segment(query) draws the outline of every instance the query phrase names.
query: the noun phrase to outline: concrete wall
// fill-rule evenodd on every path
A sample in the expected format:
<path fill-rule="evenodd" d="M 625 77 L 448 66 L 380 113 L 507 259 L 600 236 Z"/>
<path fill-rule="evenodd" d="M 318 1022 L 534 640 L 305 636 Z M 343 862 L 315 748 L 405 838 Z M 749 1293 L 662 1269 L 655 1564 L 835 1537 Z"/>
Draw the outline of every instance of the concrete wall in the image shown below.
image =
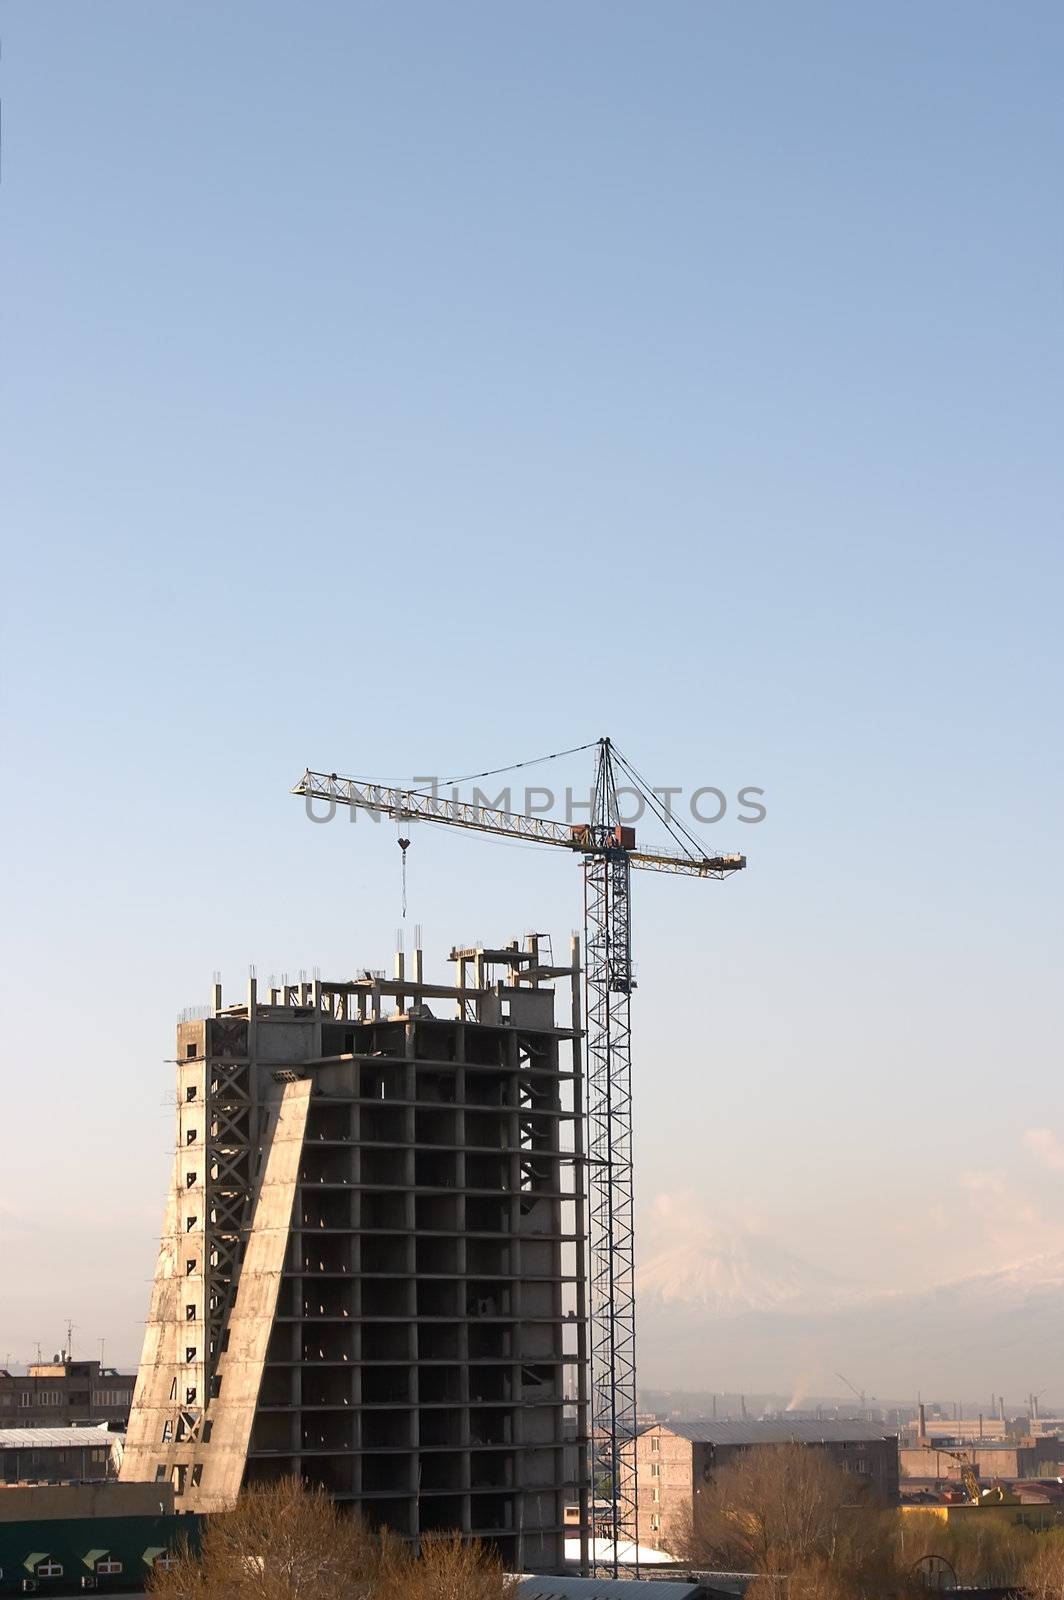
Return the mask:
<path fill-rule="evenodd" d="M 311 1090 L 309 1079 L 285 1084 L 264 1114 L 262 1175 L 258 1185 L 245 1254 L 229 1324 L 228 1342 L 202 1403 L 206 1427 L 196 1436 L 182 1431 L 184 1396 L 204 1378 L 202 1308 L 191 1298 L 200 1316 L 189 1322 L 182 1307 L 202 1276 L 201 1269 L 189 1275 L 179 1267 L 184 1253 L 197 1251 L 178 1221 L 186 1186 L 181 1183 L 182 1153 L 178 1154 L 166 1215 L 137 1387 L 120 1475 L 122 1482 L 162 1481 L 171 1483 L 182 1498 L 182 1510 L 218 1509 L 234 1501 L 240 1487 L 290 1233 L 290 1225 Z M 191 1362 L 186 1357 L 190 1347 L 198 1353 Z"/>
<path fill-rule="evenodd" d="M 170 1485 L 112 1482 L 61 1485 L 16 1485 L 4 1487 L 0 1493 L 0 1522 L 22 1522 L 84 1518 L 168 1515 L 174 1511 L 174 1495 Z"/>
<path fill-rule="evenodd" d="M 975 1467 L 978 1475 L 986 1485 L 1000 1478 L 1009 1480 L 1041 1476 L 1043 1467 L 1058 1462 L 1059 1443 L 1054 1439 L 1045 1439 L 1030 1445 L 968 1444 L 958 1447 L 957 1453 L 965 1456 Z M 906 1448 L 900 1451 L 901 1468 L 910 1478 L 960 1481 L 964 1465 L 951 1454 L 931 1448 Z"/>
<path fill-rule="evenodd" d="M 219 1510 L 233 1504 L 240 1491 L 270 1338 L 274 1327 L 279 1290 L 290 1237 L 290 1227 L 311 1095 L 310 1080 L 285 1084 L 281 1102 L 274 1108 L 264 1139 L 266 1162 L 253 1213 L 249 1238 L 229 1320 L 227 1345 L 220 1357 L 215 1385 L 218 1394 L 208 1402 L 207 1419 L 212 1429 L 210 1443 L 197 1452 L 203 1467 L 201 1482 L 184 1495 L 184 1509 L 199 1511 Z"/>
<path fill-rule="evenodd" d="M 125 1442 L 120 1478 L 124 1483 L 155 1479 L 163 1423 L 175 1412 L 170 1397 L 172 1386 L 186 1371 L 177 1346 L 182 1331 L 179 1308 L 180 1279 L 177 1265 L 183 1241 L 179 1229 L 179 1194 L 181 1155 L 178 1151 L 173 1164 L 139 1368 Z"/>

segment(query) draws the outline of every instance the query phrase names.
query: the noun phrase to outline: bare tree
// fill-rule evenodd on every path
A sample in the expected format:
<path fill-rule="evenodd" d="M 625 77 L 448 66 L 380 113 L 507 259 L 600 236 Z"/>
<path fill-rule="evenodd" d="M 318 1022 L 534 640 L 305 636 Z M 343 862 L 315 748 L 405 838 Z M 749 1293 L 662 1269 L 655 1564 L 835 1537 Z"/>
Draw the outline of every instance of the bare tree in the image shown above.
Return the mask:
<path fill-rule="evenodd" d="M 900 1513 L 897 1539 L 899 1566 L 903 1571 L 912 1571 L 914 1564 L 927 1555 L 939 1556 L 949 1561 L 962 1585 L 1005 1587 L 1026 1582 L 1026 1574 L 1033 1559 L 1060 1535 L 1038 1533 L 1028 1527 L 998 1517 L 992 1508 L 961 1508 L 961 1514 L 946 1521 L 929 1512 Z"/>
<path fill-rule="evenodd" d="M 1027 1595 L 1033 1600 L 1064 1600 L 1064 1533 L 1057 1530 L 1038 1536 L 1035 1552 L 1028 1558 L 1022 1570 L 1022 1585 Z"/>
<path fill-rule="evenodd" d="M 505 1577 L 501 1563 L 497 1556 L 483 1546 L 463 1544 L 459 1534 L 425 1535 L 421 1541 L 421 1557 L 413 1557 L 394 1542 L 385 1551 L 380 1572 L 372 1592 L 373 1600 L 504 1600 L 512 1591 L 512 1582 Z"/>
<path fill-rule="evenodd" d="M 839 1536 L 840 1516 L 853 1494 L 849 1481 L 822 1452 L 795 1443 L 747 1449 L 713 1478 L 697 1495 L 687 1527 L 680 1529 L 681 1557 L 692 1566 L 786 1574 L 833 1556 Z"/>
<path fill-rule="evenodd" d="M 830 1562 L 817 1562 L 810 1566 L 794 1571 L 786 1577 L 765 1575 L 757 1578 L 746 1589 L 746 1600 L 859 1600 L 864 1592 L 864 1584 L 854 1573 Z M 892 1600 L 899 1592 L 895 1589 L 890 1589 Z"/>
<path fill-rule="evenodd" d="M 149 1585 L 152 1594 L 166 1600 L 505 1600 L 512 1587 L 496 1554 L 481 1545 L 464 1545 L 458 1533 L 423 1537 L 420 1557 L 390 1531 L 370 1535 L 357 1517 L 341 1512 L 322 1489 L 308 1489 L 298 1478 L 247 1489 L 232 1509 L 208 1518 L 200 1549 L 186 1543 L 177 1553 L 168 1571 L 155 1573 Z"/>
<path fill-rule="evenodd" d="M 147 1581 L 148 1593 L 164 1595 L 170 1600 L 215 1600 L 220 1594 L 219 1588 L 211 1585 L 198 1551 L 185 1538 L 171 1555 L 168 1568 L 164 1571 L 156 1570 Z"/>
<path fill-rule="evenodd" d="M 676 1550 L 691 1567 L 738 1569 L 760 1574 L 747 1590 L 747 1600 L 860 1600 L 864 1596 L 900 1596 L 911 1588 L 904 1567 L 899 1565 L 898 1511 L 879 1505 L 859 1489 L 853 1478 L 840 1471 L 823 1451 L 795 1444 L 751 1448 L 721 1470 L 696 1498 L 694 1508 Z"/>
<path fill-rule="evenodd" d="M 308 1489 L 299 1479 L 289 1478 L 272 1485 L 255 1486 L 242 1494 L 233 1509 L 208 1518 L 200 1551 L 183 1548 L 169 1571 L 154 1574 L 150 1592 L 171 1600 L 371 1600 L 381 1556 L 379 1546 L 356 1518 L 340 1511 L 322 1489 Z"/>

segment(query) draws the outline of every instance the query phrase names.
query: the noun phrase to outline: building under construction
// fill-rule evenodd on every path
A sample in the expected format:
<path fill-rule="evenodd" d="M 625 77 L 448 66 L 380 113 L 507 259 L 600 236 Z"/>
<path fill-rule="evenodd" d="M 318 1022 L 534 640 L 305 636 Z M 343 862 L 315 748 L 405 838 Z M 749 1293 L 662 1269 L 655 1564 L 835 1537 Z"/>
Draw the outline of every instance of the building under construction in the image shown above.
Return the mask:
<path fill-rule="evenodd" d="M 454 949 L 452 984 L 426 983 L 420 949 L 389 978 L 370 970 L 348 981 L 303 981 L 259 991 L 252 977 L 244 1004 L 225 1006 L 218 986 L 207 1015 L 180 1023 L 177 1032 L 177 1150 L 122 1470 L 123 1479 L 173 1483 L 182 1510 L 219 1510 L 246 1485 L 294 1473 L 409 1538 L 450 1528 L 493 1542 L 512 1571 L 562 1568 L 565 1503 L 585 1499 L 586 1349 L 579 944 L 573 940 L 567 965 L 556 965 L 544 939 L 530 935 L 523 947 Z"/>

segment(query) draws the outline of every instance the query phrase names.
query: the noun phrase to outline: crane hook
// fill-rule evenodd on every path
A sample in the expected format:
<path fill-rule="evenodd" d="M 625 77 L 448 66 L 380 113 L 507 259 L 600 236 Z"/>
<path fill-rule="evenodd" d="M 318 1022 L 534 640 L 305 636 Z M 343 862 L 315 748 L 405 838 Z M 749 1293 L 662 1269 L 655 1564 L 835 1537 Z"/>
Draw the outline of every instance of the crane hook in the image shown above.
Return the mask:
<path fill-rule="evenodd" d="M 401 851 L 402 869 L 402 915 L 405 921 L 407 911 L 407 889 L 406 866 L 406 854 L 411 842 L 409 838 L 399 837 L 397 842 Z"/>

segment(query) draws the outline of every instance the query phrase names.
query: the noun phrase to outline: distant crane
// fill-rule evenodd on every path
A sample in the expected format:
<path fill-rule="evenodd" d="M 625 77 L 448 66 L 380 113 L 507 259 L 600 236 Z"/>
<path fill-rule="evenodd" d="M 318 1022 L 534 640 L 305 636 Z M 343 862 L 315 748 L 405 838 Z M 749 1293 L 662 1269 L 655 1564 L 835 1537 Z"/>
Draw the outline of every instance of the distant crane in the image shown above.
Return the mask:
<path fill-rule="evenodd" d="M 746 867 L 743 854 L 707 853 L 607 737 L 577 748 L 598 749 L 590 821 L 575 825 L 442 798 L 437 791 L 406 790 L 308 769 L 292 793 L 387 815 L 401 824 L 416 819 L 565 848 L 584 860 L 585 1005 L 587 1046 L 586 1155 L 588 1173 L 590 1426 L 592 1494 L 606 1475 L 615 1489 L 607 1517 L 592 1519 L 592 1533 L 605 1532 L 613 1552 L 595 1566 L 619 1575 L 622 1546 L 628 1545 L 637 1566 L 636 1402 L 633 1175 L 632 1169 L 631 994 L 636 985 L 631 961 L 630 868 L 721 880 Z M 671 846 L 637 849 L 634 828 L 621 823 L 617 772 L 629 780 L 676 842 Z M 401 838 L 405 896 L 406 840 Z M 471 775 L 478 779 L 516 768 Z"/>
<path fill-rule="evenodd" d="M 866 1402 L 866 1393 L 864 1389 L 859 1389 L 847 1378 L 842 1374 L 836 1371 L 835 1376 L 841 1380 L 859 1400 L 862 1408 L 865 1408 Z M 867 1397 L 873 1401 L 876 1399 L 875 1395 Z"/>
<path fill-rule="evenodd" d="M 936 1444 L 933 1449 L 936 1456 L 944 1455 L 959 1463 L 961 1468 L 960 1477 L 964 1492 L 970 1505 L 978 1507 L 989 1507 L 1001 1505 L 1020 1505 L 1019 1496 L 1011 1492 L 1000 1482 L 984 1489 L 980 1483 L 978 1457 L 974 1449 L 970 1453 Z"/>

